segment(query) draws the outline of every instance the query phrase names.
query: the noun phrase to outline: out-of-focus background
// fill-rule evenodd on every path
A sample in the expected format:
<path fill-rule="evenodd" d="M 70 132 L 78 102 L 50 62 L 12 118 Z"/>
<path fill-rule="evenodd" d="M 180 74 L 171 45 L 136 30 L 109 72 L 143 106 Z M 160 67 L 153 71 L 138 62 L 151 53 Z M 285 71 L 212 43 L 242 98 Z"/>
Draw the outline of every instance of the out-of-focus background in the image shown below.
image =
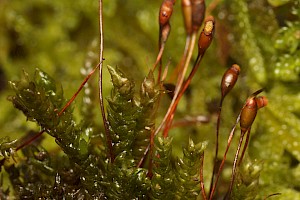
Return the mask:
<path fill-rule="evenodd" d="M 300 199 L 300 52 L 299 48 L 300 34 L 299 14 L 300 10 L 299 0 L 219 0 L 206 0 L 207 11 L 216 18 L 216 26 L 215 38 L 204 59 L 193 81 L 188 94 L 179 106 L 176 116 L 176 120 L 185 120 L 187 116 L 209 117 L 209 123 L 184 126 L 180 128 L 172 129 L 171 134 L 179 148 L 174 150 L 174 154 L 179 154 L 182 145 L 191 137 L 196 141 L 210 140 L 209 149 L 213 149 L 214 141 L 216 114 L 220 98 L 220 81 L 225 70 L 233 64 L 238 63 L 241 67 L 241 75 L 236 87 L 224 101 L 220 133 L 222 142 L 220 152 L 224 151 L 229 132 L 247 96 L 258 89 L 265 88 L 265 95 L 269 100 L 269 106 L 260 110 L 253 126 L 249 154 L 252 159 L 262 160 L 264 168 L 261 173 L 261 197 L 272 193 L 281 192 L 282 196 L 272 197 L 276 199 Z M 10 0 L 0 0 L 0 123 L 1 137 L 8 135 L 13 139 L 21 137 L 31 130 L 37 131 L 40 129 L 32 122 L 27 122 L 22 113 L 14 108 L 7 98 L 12 92 L 7 81 L 19 79 L 24 71 L 33 76 L 35 68 L 39 68 L 51 75 L 63 86 L 66 98 L 70 98 L 79 86 L 87 70 L 84 66 L 98 62 L 98 1 L 94 0 L 51 0 L 30 0 L 26 1 Z M 157 16 L 161 1 L 131 0 L 104 0 L 104 65 L 117 65 L 134 79 L 138 86 L 153 64 L 158 51 L 158 29 Z M 183 52 L 186 36 L 181 14 L 180 1 L 178 0 L 171 21 L 172 28 L 163 59 L 164 67 L 170 60 L 169 73 L 171 75 Z M 106 68 L 104 71 L 104 96 L 109 96 L 111 84 Z M 95 85 L 94 112 L 100 116 L 97 100 L 98 93 L 96 83 L 98 78 L 96 74 L 90 83 Z M 80 95 L 74 107 L 77 114 L 78 121 L 83 120 L 80 115 L 81 106 L 85 103 Z M 158 121 L 158 123 L 170 102 L 169 98 L 163 98 Z M 100 132 L 102 124 L 99 116 L 97 121 Z M 227 156 L 232 160 L 234 151 Z M 208 160 L 212 153 L 206 152 Z M 55 146 L 53 140 L 50 146 Z M 48 144 L 47 139 L 44 144 Z"/>

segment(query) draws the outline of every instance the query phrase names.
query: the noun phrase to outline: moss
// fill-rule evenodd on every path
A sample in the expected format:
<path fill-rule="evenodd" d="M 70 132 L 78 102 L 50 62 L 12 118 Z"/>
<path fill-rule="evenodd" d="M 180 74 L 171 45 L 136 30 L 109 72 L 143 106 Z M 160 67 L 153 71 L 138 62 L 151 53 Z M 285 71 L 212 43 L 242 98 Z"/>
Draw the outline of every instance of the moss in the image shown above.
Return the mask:
<path fill-rule="evenodd" d="M 78 0 L 52 1 L 34 0 L 27 2 L 5 0 L 0 2 L 0 77 L 5 82 L 0 82 L 1 108 L 0 125 L 3 138 L 0 142 L 1 173 L 6 177 L 0 191 L 3 198 L 10 194 L 19 197 L 59 198 L 63 195 L 67 198 L 149 198 L 161 199 L 185 197 L 192 200 L 201 195 L 198 169 L 204 170 L 205 185 L 208 190 L 215 145 L 215 124 L 220 96 L 219 87 L 224 70 L 235 62 L 241 66 L 241 75 L 237 85 L 224 101 L 221 119 L 219 160 L 221 159 L 227 143 L 228 134 L 247 96 L 257 89 L 264 87 L 270 104 L 259 112 L 251 130 L 251 138 L 248 150 L 249 157 L 238 170 L 232 194 L 234 199 L 263 199 L 269 195 L 282 193 L 271 197 L 275 199 L 299 199 L 300 125 L 299 81 L 300 76 L 299 45 L 300 17 L 299 0 L 289 1 L 285 0 L 251 1 L 242 0 L 220 1 L 212 12 L 216 19 L 217 28 L 214 41 L 208 50 L 192 83 L 177 108 L 175 120 L 188 125 L 170 130 L 173 139 L 157 136 L 154 143 L 153 176 L 149 176 L 148 159 L 140 168 L 136 166 L 151 140 L 150 134 L 161 121 L 170 103 L 165 90 L 156 84 L 156 72 L 150 71 L 158 50 L 158 30 L 157 15 L 160 2 L 154 2 L 111 0 L 104 3 L 105 63 L 114 66 L 104 70 L 104 96 L 108 98 L 105 103 L 116 159 L 114 163 L 110 163 L 106 155 L 107 148 L 99 113 L 96 80 L 90 80 L 74 104 L 58 117 L 58 112 L 72 95 L 84 77 L 97 63 L 98 8 L 97 1 Z M 185 32 L 180 11 L 180 2 L 177 0 L 171 22 L 172 29 L 163 58 L 163 66 L 169 65 L 169 72 L 165 82 L 172 82 L 171 74 L 184 50 Z M 56 144 L 50 144 L 49 136 L 14 153 L 19 144 L 34 131 L 44 130 L 55 139 Z M 230 180 L 225 170 L 215 197 L 225 196 Z M 208 122 L 195 126 L 187 120 L 195 116 L 207 117 Z M 228 163 L 233 161 L 238 136 L 235 137 L 227 158 Z M 205 166 L 200 166 L 200 157 L 205 151 Z M 206 139 L 209 143 L 205 150 L 201 148 Z M 253 169 L 259 165 L 259 170 L 253 177 Z M 26 71 L 19 80 L 22 68 Z M 206 0 L 208 8 L 212 1 Z M 7 85 L 5 80 L 13 80 Z"/>

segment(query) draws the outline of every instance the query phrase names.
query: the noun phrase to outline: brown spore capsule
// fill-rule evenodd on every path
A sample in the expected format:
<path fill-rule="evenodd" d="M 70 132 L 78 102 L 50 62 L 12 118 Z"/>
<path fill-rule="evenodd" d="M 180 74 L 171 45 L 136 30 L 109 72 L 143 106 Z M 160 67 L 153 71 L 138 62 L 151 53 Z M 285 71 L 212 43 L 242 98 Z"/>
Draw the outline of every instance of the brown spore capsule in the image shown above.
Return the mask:
<path fill-rule="evenodd" d="M 169 20 L 172 14 L 173 10 L 174 0 L 164 0 L 162 3 L 161 8 L 160 6 L 159 19 L 159 23 L 160 27 L 162 27 L 169 23 Z"/>
<path fill-rule="evenodd" d="M 205 1 L 203 0 L 191 0 L 192 4 L 192 25 L 193 31 L 197 32 L 201 26 L 203 22 L 205 14 L 205 8 L 206 10 Z"/>
<path fill-rule="evenodd" d="M 212 41 L 215 27 L 215 22 L 214 17 L 210 16 L 205 20 L 205 22 L 203 30 L 200 35 L 198 42 L 198 50 L 200 55 L 202 55 L 210 45 Z"/>
<path fill-rule="evenodd" d="M 246 132 L 251 126 L 253 122 L 255 119 L 257 112 L 258 108 L 256 99 L 255 97 L 251 97 L 249 98 L 248 98 L 245 105 L 242 110 L 240 118 L 240 125 L 242 132 Z"/>
<path fill-rule="evenodd" d="M 185 27 L 187 34 L 191 34 L 193 30 L 192 27 L 192 5 L 191 0 L 182 0 L 181 2 L 183 15 Z"/>
<path fill-rule="evenodd" d="M 236 82 L 238 78 L 239 72 L 240 74 L 240 69 L 239 65 L 235 64 L 225 72 L 222 78 L 221 84 L 221 88 L 222 98 L 223 98 L 229 93 L 236 83 Z"/>
<path fill-rule="evenodd" d="M 263 107 L 267 106 L 268 102 L 268 99 L 264 96 L 258 96 L 260 97 L 256 97 L 256 101 L 258 109 L 262 108 Z"/>

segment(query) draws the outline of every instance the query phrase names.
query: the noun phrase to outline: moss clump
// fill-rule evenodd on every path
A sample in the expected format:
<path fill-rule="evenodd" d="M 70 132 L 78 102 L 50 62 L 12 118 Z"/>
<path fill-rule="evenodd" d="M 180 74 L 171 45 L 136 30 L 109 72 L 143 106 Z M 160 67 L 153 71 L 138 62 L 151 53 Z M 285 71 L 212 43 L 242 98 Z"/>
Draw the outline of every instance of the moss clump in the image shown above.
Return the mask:
<path fill-rule="evenodd" d="M 153 143 L 150 136 L 170 102 L 162 94 L 171 92 L 161 88 L 156 79 L 156 71 L 148 71 L 157 53 L 157 43 L 158 27 L 156 19 L 159 6 L 159 2 L 147 2 L 147 8 L 142 1 L 134 0 L 125 3 L 119 0 L 111 0 L 104 3 L 105 33 L 105 59 L 110 65 L 119 67 L 108 67 L 110 75 L 105 70 L 104 91 L 109 127 L 109 131 L 112 136 L 115 161 L 111 162 L 107 155 L 106 141 L 98 113 L 97 90 L 95 82 L 89 82 L 85 89 L 82 104 L 78 103 L 59 114 L 66 101 L 65 96 L 71 96 L 82 78 L 79 72 L 92 42 L 98 33 L 97 2 L 67 0 L 62 2 L 57 0 L 49 2 L 35 0 L 29 3 L 0 1 L 0 42 L 2 46 L 0 52 L 0 80 L 15 80 L 22 68 L 27 67 L 20 81 L 12 81 L 8 84 L 0 81 L 1 109 L 0 124 L 3 137 L 0 141 L 0 159 L 1 173 L 4 177 L 1 183 L 0 198 L 6 199 L 10 194 L 20 198 L 39 198 L 58 199 L 62 197 L 80 199 L 107 198 L 116 199 L 149 198 L 160 199 L 183 198 L 194 199 L 201 196 L 200 179 L 200 168 L 204 173 L 205 185 L 207 189 L 214 149 L 215 117 L 220 97 L 219 88 L 222 72 L 234 62 L 241 65 L 241 77 L 235 89 L 225 99 L 222 114 L 220 136 L 220 152 L 224 152 L 230 130 L 247 96 L 256 88 L 264 88 L 270 103 L 257 117 L 252 127 L 248 153 L 250 158 L 239 167 L 232 193 L 233 199 L 263 199 L 269 195 L 282 193 L 271 198 L 278 199 L 299 199 L 300 123 L 299 82 L 300 75 L 299 48 L 299 1 L 274 0 L 264 1 L 221 1 L 214 10 L 208 10 L 215 16 L 217 25 L 215 38 L 187 92 L 178 106 L 174 124 L 180 127 L 171 129 L 169 138 L 156 136 Z M 180 60 L 184 46 L 185 36 L 178 1 L 171 19 L 172 31 L 168 40 L 162 63 L 172 71 Z M 55 139 L 56 143 L 49 148 L 49 137 L 42 138 L 31 145 L 19 148 L 25 138 L 15 141 L 23 133 L 32 138 L 32 130 L 39 130 Z M 230 180 L 229 176 L 224 172 L 215 197 L 225 197 Z M 89 55 L 81 71 L 85 76 L 96 62 L 97 54 L 94 49 Z M 137 166 L 149 144 L 154 146 L 151 152 L 152 158 Z M 192 126 L 203 115 L 208 116 L 206 125 Z M 228 152 L 228 162 L 233 162 L 234 150 Z M 204 168 L 200 163 L 205 150 Z M 151 173 L 148 167 L 149 163 L 153 164 Z M 206 0 L 208 9 L 212 1 Z M 171 62 L 167 65 L 167 57 L 171 57 Z M 43 69 L 37 69 L 27 66 L 38 66 Z M 233 150 L 238 141 L 234 138 Z M 111 78 L 113 87 L 107 84 Z M 23 113 L 27 120 L 36 124 L 26 122 Z M 58 82 L 60 78 L 64 88 Z M 10 94 L 9 101 L 5 98 Z M 128 78 L 129 72 L 133 78 Z"/>

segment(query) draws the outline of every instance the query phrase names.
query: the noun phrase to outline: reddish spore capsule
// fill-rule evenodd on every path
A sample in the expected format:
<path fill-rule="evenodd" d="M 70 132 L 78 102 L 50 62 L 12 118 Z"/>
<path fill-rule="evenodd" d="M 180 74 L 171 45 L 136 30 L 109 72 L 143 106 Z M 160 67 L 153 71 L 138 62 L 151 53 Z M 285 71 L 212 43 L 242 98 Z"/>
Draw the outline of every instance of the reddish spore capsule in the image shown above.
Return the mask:
<path fill-rule="evenodd" d="M 252 124 L 255 119 L 257 112 L 258 108 L 256 99 L 255 97 L 251 97 L 249 98 L 248 98 L 245 105 L 242 110 L 240 118 L 240 126 L 242 131 L 245 132 L 250 128 Z"/>
<path fill-rule="evenodd" d="M 222 78 L 221 84 L 221 88 L 222 98 L 223 98 L 229 93 L 236 83 L 236 82 L 238 78 L 239 72 L 240 74 L 240 69 L 239 65 L 235 64 L 225 72 Z"/>
<path fill-rule="evenodd" d="M 201 26 L 203 22 L 205 14 L 205 8 L 206 10 L 205 1 L 203 0 L 191 0 L 192 6 L 192 25 L 193 31 L 197 32 Z"/>
<path fill-rule="evenodd" d="M 210 16 L 205 20 L 205 24 L 198 41 L 198 50 L 200 55 L 203 55 L 206 50 L 210 45 L 212 41 L 214 32 L 215 24 L 215 22 L 214 17 Z"/>
<path fill-rule="evenodd" d="M 191 0 L 182 0 L 181 2 L 183 15 L 185 27 L 187 34 L 191 34 L 193 30 L 192 27 L 192 5 Z"/>
<path fill-rule="evenodd" d="M 267 106 L 268 102 L 268 99 L 264 96 L 258 96 L 260 97 L 256 97 L 256 100 L 258 109 L 262 108 L 263 107 Z"/>
<path fill-rule="evenodd" d="M 172 14 L 173 10 L 174 0 L 164 0 L 160 8 L 159 17 L 159 21 L 160 27 L 162 27 L 169 23 L 169 20 Z"/>

